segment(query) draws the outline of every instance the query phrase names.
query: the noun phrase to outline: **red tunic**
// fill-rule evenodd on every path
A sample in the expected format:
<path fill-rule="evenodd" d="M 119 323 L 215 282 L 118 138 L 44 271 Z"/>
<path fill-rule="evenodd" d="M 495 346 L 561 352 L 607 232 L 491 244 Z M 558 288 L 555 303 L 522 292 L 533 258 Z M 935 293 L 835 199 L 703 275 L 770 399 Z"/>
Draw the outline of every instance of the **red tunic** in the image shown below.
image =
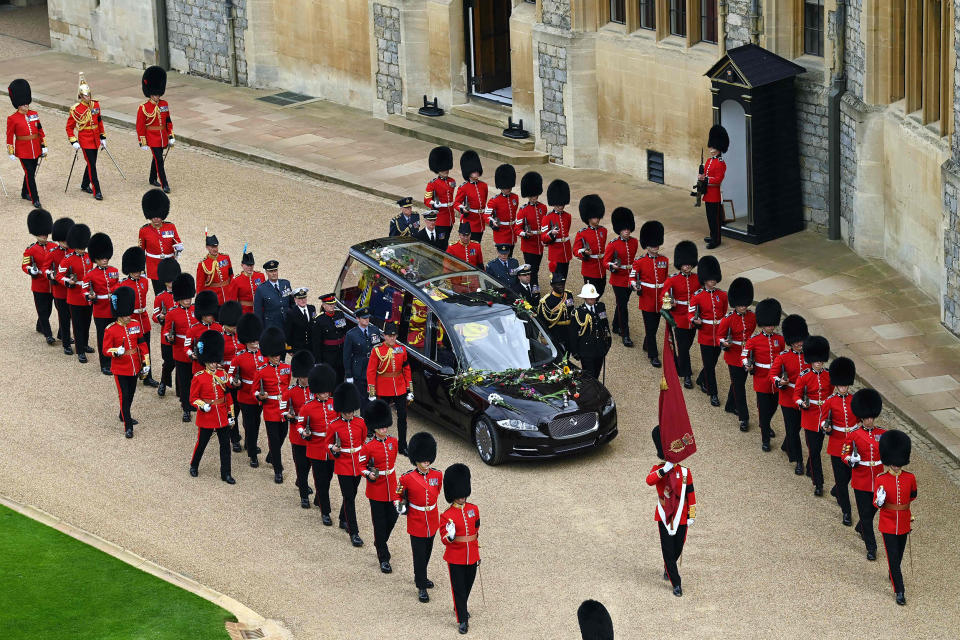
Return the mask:
<path fill-rule="evenodd" d="M 605 278 L 605 264 L 603 260 L 607 242 L 607 229 L 603 227 L 585 227 L 577 233 L 574 242 L 574 252 L 577 258 L 581 260 L 581 273 L 583 277 L 596 278 Z"/>
<path fill-rule="evenodd" d="M 858 420 L 851 410 L 852 394 L 848 393 L 843 395 L 834 392 L 824 403 L 825 423 L 831 426 L 827 447 L 827 454 L 833 456 L 840 456 L 847 435 L 858 427 Z"/>
<path fill-rule="evenodd" d="M 833 387 L 830 383 L 828 369 L 822 368 L 819 372 L 812 369 L 801 371 L 794 390 L 794 404 L 801 410 L 801 426 L 805 429 L 811 431 L 819 431 L 826 414 L 824 408 L 825 401 L 833 392 Z M 804 394 L 808 398 L 809 408 L 802 408 Z"/>
<path fill-rule="evenodd" d="M 17 111 L 10 115 L 7 120 L 6 139 L 8 154 L 12 154 L 21 159 L 34 159 L 39 158 L 45 145 L 44 134 L 37 111 L 29 110 L 25 115 Z"/>
<path fill-rule="evenodd" d="M 393 500 L 398 484 L 398 476 L 395 468 L 398 451 L 398 440 L 392 436 L 388 436 L 381 440 L 375 436 L 363 445 L 362 454 L 366 456 L 368 466 L 372 463 L 379 472 L 377 479 L 372 482 L 368 477 L 365 494 L 367 498 L 373 501 L 384 502 L 389 502 Z"/>
<path fill-rule="evenodd" d="M 638 240 L 632 237 L 625 241 L 619 234 L 606 245 L 602 261 L 603 269 L 610 272 L 610 286 L 629 287 L 629 274 L 636 257 L 638 246 Z"/>
<path fill-rule="evenodd" d="M 196 424 L 198 428 L 215 429 L 227 426 L 232 415 L 232 397 L 229 392 L 229 382 L 225 371 L 218 367 L 215 372 L 210 372 L 205 369 L 195 374 L 191 380 L 190 395 L 190 403 L 198 407 L 196 414 Z M 209 412 L 203 410 L 204 404 L 208 404 L 212 407 Z"/>
<path fill-rule="evenodd" d="M 306 441 L 306 454 L 309 459 L 324 460 L 332 459 L 326 441 L 326 437 L 331 423 L 338 418 L 338 414 L 334 411 L 332 398 L 321 401 L 314 395 L 312 400 L 308 400 L 301 409 L 301 414 L 304 419 L 303 426 L 309 426 L 313 434 L 310 440 Z"/>
<path fill-rule="evenodd" d="M 50 263 L 49 267 L 51 288 L 54 298 L 59 299 L 66 299 L 67 295 L 67 288 L 57 279 L 59 266 L 69 251 L 63 246 L 58 243 L 50 243 L 56 245 L 51 249 L 50 256 Z"/>
<path fill-rule="evenodd" d="M 692 272 L 688 274 L 678 272 L 667 279 L 662 292 L 665 295 L 669 293 L 674 301 L 671 314 L 676 323 L 678 328 L 685 329 L 696 328 L 691 323 L 691 318 L 688 312 L 690 299 L 701 287 L 696 273 Z"/>
<path fill-rule="evenodd" d="M 154 301 L 154 310 L 152 318 L 161 330 L 161 344 L 168 345 L 173 344 L 167 341 L 166 334 L 163 330 L 167 313 L 176 305 L 171 291 L 166 290 L 155 296 Z"/>
<path fill-rule="evenodd" d="M 173 128 L 168 102 L 160 98 L 155 105 L 150 99 L 141 104 L 137 109 L 136 130 L 140 146 L 148 146 L 154 148 L 164 148 L 168 146 L 169 137 L 173 135 Z"/>
<path fill-rule="evenodd" d="M 543 218 L 540 230 L 542 242 L 548 249 L 549 268 L 551 272 L 555 271 L 557 263 L 569 263 L 572 259 L 573 252 L 569 235 L 571 230 L 572 219 L 570 214 L 566 211 L 560 212 L 556 210 L 552 210 Z"/>
<path fill-rule="evenodd" d="M 162 221 L 160 226 L 156 227 L 151 223 L 143 224 L 138 233 L 138 245 L 144 250 L 146 257 L 146 274 L 149 279 L 154 280 L 158 279 L 157 268 L 159 263 L 162 259 L 175 257 L 178 249 L 182 250 L 182 243 L 176 227 L 172 222 Z"/>
<path fill-rule="evenodd" d="M 254 386 L 257 370 L 266 363 L 266 359 L 258 352 L 253 352 L 243 350 L 236 355 L 232 364 L 235 368 L 234 378 L 240 382 L 237 398 L 238 402 L 250 405 L 255 405 L 259 403 L 254 394 L 257 389 Z"/>
<path fill-rule="evenodd" d="M 428 207 L 437 211 L 436 225 L 440 227 L 452 227 L 454 222 L 454 194 L 456 187 L 456 181 L 450 177 L 443 177 L 439 175 L 427 184 L 424 197 L 424 204 Z"/>
<path fill-rule="evenodd" d="M 89 306 L 89 301 L 86 295 L 89 284 L 86 280 L 88 272 L 93 269 L 93 264 L 86 252 L 80 254 L 71 251 L 66 253 L 58 268 L 57 279 L 62 285 L 66 287 L 67 293 L 66 299 L 68 304 L 78 306 Z M 67 287 L 67 282 L 71 280 L 76 284 Z"/>
<path fill-rule="evenodd" d="M 697 326 L 694 320 L 698 315 L 702 322 L 698 328 L 698 344 L 712 346 L 719 346 L 719 340 L 721 336 L 719 332 L 719 323 L 727 313 L 728 307 L 727 295 L 725 291 L 718 289 L 709 290 L 702 288 L 695 292 L 688 304 L 688 319 L 693 327 Z"/>
<path fill-rule="evenodd" d="M 93 318 L 114 318 L 111 300 L 111 295 L 119 286 L 119 272 L 114 266 L 103 267 L 97 266 L 88 272 L 85 278 L 86 289 L 92 298 L 93 312 Z"/>
<path fill-rule="evenodd" d="M 281 362 L 274 364 L 267 361 L 257 369 L 253 382 L 253 389 L 255 393 L 260 391 L 261 387 L 268 397 L 259 401 L 263 408 L 263 417 L 265 421 L 278 422 L 284 420 L 283 414 L 287 408 L 282 396 L 283 390 L 289 386 L 291 373 L 289 364 Z"/>
<path fill-rule="evenodd" d="M 493 240 L 495 244 L 516 244 L 516 218 L 519 207 L 519 197 L 513 193 L 506 195 L 499 193 L 488 201 L 488 206 L 491 210 L 489 220 L 493 233 Z M 494 226 L 494 218 L 499 221 L 499 226 Z"/>
<path fill-rule="evenodd" d="M 231 293 L 232 299 L 239 301 L 246 311 L 252 311 L 254 303 L 254 297 L 257 287 L 267 280 L 264 273 L 255 270 L 250 276 L 242 272 L 236 275 L 231 282 Z"/>
<path fill-rule="evenodd" d="M 724 361 L 729 365 L 743 368 L 742 355 L 743 347 L 757 327 L 755 313 L 748 310 L 742 315 L 735 312 L 730 312 L 721 320 L 718 330 L 721 338 L 725 340 L 728 346 L 724 353 Z"/>
<path fill-rule="evenodd" d="M 801 371 L 807 368 L 808 364 L 804 360 L 802 352 L 786 349 L 775 358 L 771 367 L 770 380 L 773 390 L 779 392 L 779 404 L 783 407 L 795 407 L 794 400 L 795 385 Z M 788 380 L 788 383 L 781 388 L 777 387 L 773 379 L 777 377 Z"/>
<path fill-rule="evenodd" d="M 299 429 L 303 427 L 305 423 L 305 419 L 302 413 L 303 406 L 312 396 L 308 387 L 295 383 L 283 392 L 283 400 L 286 405 L 286 410 L 289 415 L 295 416 L 295 420 L 288 420 L 289 426 L 289 437 L 291 444 L 305 446 L 309 443 L 300 436 Z"/>
<path fill-rule="evenodd" d="M 470 241 L 466 246 L 459 242 L 451 244 L 447 247 L 447 253 L 468 263 L 478 269 L 483 270 L 484 263 L 481 246 L 480 244 L 474 241 Z"/>
<path fill-rule="evenodd" d="M 143 333 L 148 333 L 152 330 L 150 319 L 149 306 L 147 301 L 149 293 L 152 289 L 148 279 L 144 277 L 134 279 L 127 277 L 119 282 L 119 286 L 125 286 L 134 290 L 135 294 L 134 309 L 133 318 L 140 323 Z"/>
<path fill-rule="evenodd" d="M 31 291 L 41 293 L 51 293 L 52 287 L 49 277 L 51 270 L 57 268 L 52 263 L 59 247 L 55 242 L 34 242 L 23 251 L 22 271 L 31 276 Z M 34 275 L 30 273 L 31 267 L 37 268 L 38 273 Z"/>
<path fill-rule="evenodd" d="M 639 310 L 649 312 L 659 312 L 662 307 L 663 293 L 668 276 L 669 261 L 665 256 L 646 253 L 638 257 L 633 261 L 628 283 L 638 291 Z"/>
<path fill-rule="evenodd" d="M 453 504 L 440 515 L 439 530 L 441 534 L 441 542 L 446 546 L 443 558 L 448 564 L 467 565 L 476 564 L 479 560 L 478 528 L 480 523 L 478 507 L 472 503 L 466 502 L 462 505 Z M 448 522 L 453 522 L 455 529 L 453 542 L 447 539 L 446 526 Z"/>
<path fill-rule="evenodd" d="M 230 285 L 233 275 L 232 263 L 228 254 L 220 253 L 215 257 L 208 255 L 198 263 L 196 277 L 196 288 L 198 293 L 204 290 L 212 290 L 217 294 L 218 304 L 222 305 L 225 301 L 233 299 L 233 291 Z"/>
<path fill-rule="evenodd" d="M 355 416 L 346 422 L 340 415 L 329 424 L 324 446 L 339 444 L 340 450 L 338 457 L 330 453 L 334 460 L 334 471 L 335 475 L 352 476 L 360 476 L 362 471 L 366 466 L 366 455 L 362 452 L 367 433 L 367 427 L 362 418 Z"/>
<path fill-rule="evenodd" d="M 485 222 L 484 217 L 488 194 L 488 185 L 482 181 L 475 182 L 465 182 L 457 188 L 453 207 L 461 212 L 461 222 L 469 222 L 472 233 L 483 232 Z"/>
<path fill-rule="evenodd" d="M 880 460 L 879 441 L 886 429 L 876 426 L 872 429 L 867 429 L 861 424 L 860 428 L 848 433 L 840 455 L 843 462 L 850 465 L 849 456 L 856 450 L 861 459 L 852 469 L 851 485 L 856 490 L 875 492 L 877 476 L 883 472 L 884 468 Z"/>
<path fill-rule="evenodd" d="M 223 364 L 232 378 L 236 370 L 233 361 L 236 356 L 245 349 L 243 344 L 238 341 L 236 333 L 229 332 L 224 328 L 222 332 L 225 344 Z"/>
<path fill-rule="evenodd" d="M 917 483 L 914 474 L 903 470 L 895 476 L 889 471 L 885 471 L 876 477 L 874 493 L 874 503 L 876 507 L 876 490 L 882 486 L 886 494 L 884 502 L 879 508 L 878 530 L 882 533 L 900 535 L 911 532 L 912 517 L 910 507 L 910 503 L 917 498 Z"/>
<path fill-rule="evenodd" d="M 134 376 L 139 374 L 144 365 L 149 346 L 144 337 L 144 333 L 136 320 L 131 319 L 126 325 L 116 322 L 112 323 L 105 328 L 102 351 L 103 355 L 111 357 L 111 372 L 116 376 Z M 119 347 L 123 347 L 123 353 L 119 355 L 114 355 Z"/>
<path fill-rule="evenodd" d="M 718 203 L 722 201 L 721 188 L 721 184 L 724 178 L 726 167 L 725 161 L 720 157 L 716 158 L 712 157 L 707 159 L 704 165 L 704 171 L 707 181 L 707 189 L 706 194 L 702 198 L 704 202 L 714 203 Z"/>
<path fill-rule="evenodd" d="M 222 333 L 222 326 L 215 322 L 208 324 L 197 322 L 188 329 L 185 335 L 184 342 L 184 349 L 185 353 L 192 361 L 192 372 L 195 373 L 202 369 L 204 365 L 197 361 L 194 346 L 204 332 L 208 330 L 214 330 Z"/>
<path fill-rule="evenodd" d="M 756 392 L 765 393 L 774 393 L 772 386 L 772 367 L 777 355 L 785 348 L 784 338 L 779 333 L 766 334 L 762 330 L 752 337 L 743 345 L 742 356 L 742 364 L 746 367 L 748 360 L 753 359 L 753 387 Z"/>
<path fill-rule="evenodd" d="M 184 342 L 189 329 L 199 323 L 194 316 L 194 308 L 192 304 L 187 307 L 177 304 L 167 312 L 163 328 L 163 335 L 173 335 L 174 339 L 172 343 L 174 360 L 180 362 L 191 362 L 191 358 L 186 353 Z"/>
<path fill-rule="evenodd" d="M 70 143 L 79 142 L 81 149 L 97 149 L 100 145 L 100 141 L 106 137 L 102 120 L 99 102 L 94 100 L 89 106 L 81 102 L 76 103 L 69 112 L 66 124 L 66 132 Z"/>
<path fill-rule="evenodd" d="M 412 390 L 412 375 L 407 352 L 403 345 L 395 344 L 392 348 L 385 344 L 380 344 L 373 348 L 367 365 L 366 378 L 368 386 L 368 395 L 373 396 L 398 396 L 405 395 Z"/>
<path fill-rule="evenodd" d="M 520 239 L 521 249 L 523 253 L 542 255 L 543 251 L 543 243 L 540 233 L 547 210 L 546 206 L 540 202 L 532 203 L 528 202 L 518 209 L 516 222 L 517 228 L 517 235 Z"/>
<path fill-rule="evenodd" d="M 689 517 L 695 517 L 695 509 L 696 501 L 692 477 L 692 471 L 686 467 L 686 478 L 683 477 L 683 465 L 676 465 L 666 474 L 661 477 L 658 472 L 663 467 L 664 463 L 655 464 L 646 478 L 647 486 L 656 486 L 658 494 L 658 508 L 655 508 L 654 521 L 662 522 L 661 511 L 667 504 L 670 499 L 679 500 L 678 496 L 673 496 L 670 488 L 671 484 L 681 487 L 685 494 L 683 509 L 680 515 L 679 525 L 686 525 Z M 667 518 L 667 523 L 673 522 L 668 508 L 664 513 Z"/>
<path fill-rule="evenodd" d="M 401 475 L 395 494 L 395 499 L 400 499 L 405 495 L 409 504 L 407 515 L 407 531 L 410 536 L 431 537 L 437 533 L 439 526 L 439 519 L 438 500 L 441 493 L 443 475 L 441 471 L 431 468 L 425 475 L 417 469 L 412 469 Z"/>

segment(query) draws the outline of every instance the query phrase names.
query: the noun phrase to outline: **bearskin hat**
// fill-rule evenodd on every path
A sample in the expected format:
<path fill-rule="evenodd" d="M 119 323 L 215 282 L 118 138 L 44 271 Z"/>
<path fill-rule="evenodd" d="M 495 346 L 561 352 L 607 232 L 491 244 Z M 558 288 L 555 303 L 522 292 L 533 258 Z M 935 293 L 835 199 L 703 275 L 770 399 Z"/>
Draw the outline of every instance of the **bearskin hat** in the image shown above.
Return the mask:
<path fill-rule="evenodd" d="M 496 188 L 501 189 L 513 188 L 516 184 L 516 170 L 511 164 L 501 164 L 496 168 L 494 180 Z"/>
<path fill-rule="evenodd" d="M 778 300 L 772 298 L 768 298 L 758 302 L 755 311 L 757 323 L 759 327 L 770 326 L 779 326 L 782 312 L 782 308 Z"/>
<path fill-rule="evenodd" d="M 333 392 L 333 400 L 334 410 L 340 413 L 349 413 L 359 411 L 361 404 L 361 398 L 360 393 L 356 386 L 352 383 L 343 382 L 337 385 Z"/>
<path fill-rule="evenodd" d="M 377 399 L 367 405 L 363 412 L 363 419 L 369 430 L 373 430 L 377 429 L 390 427 L 392 424 L 392 414 L 390 406 L 383 400 Z"/>
<path fill-rule="evenodd" d="M 729 136 L 725 128 L 720 125 L 715 125 L 710 128 L 707 147 L 716 149 L 722 153 L 727 153 L 729 146 Z"/>
<path fill-rule="evenodd" d="M 782 322 L 782 331 L 785 341 L 788 346 L 798 342 L 804 341 L 809 335 L 807 324 L 805 320 L 802 316 L 796 314 L 792 314 L 785 317 Z"/>
<path fill-rule="evenodd" d="M 185 300 L 192 298 L 196 295 L 196 291 L 194 277 L 188 273 L 180 273 L 172 282 L 172 295 L 175 301 Z"/>
<path fill-rule="evenodd" d="M 65 240 L 69 249 L 87 249 L 91 239 L 91 233 L 89 228 L 86 224 L 80 223 L 72 226 L 67 233 Z"/>
<path fill-rule="evenodd" d="M 225 302 L 220 307 L 218 315 L 218 321 L 222 326 L 229 327 L 236 327 L 243 313 L 243 307 L 238 301 L 230 300 Z"/>
<path fill-rule="evenodd" d="M 577 614 L 582 640 L 614 640 L 614 633 L 612 620 L 606 608 L 600 602 L 593 600 L 585 600 L 578 609 Z"/>
<path fill-rule="evenodd" d="M 468 180 L 473 173 L 478 173 L 481 177 L 483 172 L 481 161 L 476 151 L 471 150 L 467 150 L 460 156 L 460 163 L 461 173 L 464 180 Z"/>
<path fill-rule="evenodd" d="M 313 353 L 307 350 L 299 350 L 292 356 L 290 365 L 292 378 L 298 378 L 307 377 L 315 364 L 315 359 Z"/>
<path fill-rule="evenodd" d="M 117 288 L 111 296 L 111 304 L 114 317 L 120 317 L 132 315 L 135 308 L 135 292 L 133 288 L 125 286 Z"/>
<path fill-rule="evenodd" d="M 263 331 L 262 324 L 258 316 L 251 312 L 243 314 L 237 322 L 237 338 L 240 343 L 245 344 L 254 342 L 258 342 Z"/>
<path fill-rule="evenodd" d="M 113 246 L 111 238 L 106 233 L 98 232 L 91 236 L 87 244 L 87 250 L 90 257 L 90 260 L 94 262 L 101 259 L 110 259 L 113 255 Z M 77 225 L 78 227 L 85 225 Z"/>
<path fill-rule="evenodd" d="M 323 363 L 314 366 L 310 371 L 308 378 L 308 385 L 311 392 L 315 394 L 326 393 L 332 394 L 337 386 L 337 373 L 329 364 Z"/>
<path fill-rule="evenodd" d="M 32 209 L 28 215 L 27 222 L 29 234 L 35 236 L 46 236 L 51 234 L 53 223 L 51 214 L 43 208 Z"/>
<path fill-rule="evenodd" d="M 754 290 L 753 283 L 748 278 L 742 277 L 738 277 L 733 280 L 730 285 L 728 291 L 728 300 L 730 307 L 743 306 L 748 306 L 753 303 Z"/>
<path fill-rule="evenodd" d="M 430 433 L 424 432 L 418 432 L 409 439 L 407 450 L 410 461 L 415 465 L 419 462 L 428 462 L 432 463 L 435 461 L 437 452 L 437 444 L 435 439 Z"/>
<path fill-rule="evenodd" d="M 446 468 L 443 475 L 443 483 L 444 497 L 448 503 L 452 503 L 457 499 L 466 498 L 470 496 L 471 492 L 471 476 L 469 467 L 462 463 L 454 463 Z"/>
<path fill-rule="evenodd" d="M 428 165 L 431 172 L 438 173 L 451 170 L 453 167 L 453 154 L 451 149 L 446 146 L 433 147 L 429 154 L 428 161 Z"/>
<path fill-rule="evenodd" d="M 142 77 L 142 87 L 143 95 L 148 98 L 153 95 L 162 96 L 165 92 L 167 77 L 166 70 L 158 66 L 150 66 L 144 70 Z"/>
<path fill-rule="evenodd" d="M 542 176 L 538 172 L 530 171 L 522 175 L 520 188 L 521 190 L 521 197 L 527 198 L 541 195 L 543 192 Z"/>
<path fill-rule="evenodd" d="M 829 358 L 830 345 L 828 340 L 822 336 L 815 335 L 806 337 L 803 343 L 803 349 L 804 359 L 807 363 L 820 362 L 827 362 Z"/>
<path fill-rule="evenodd" d="M 697 274 L 699 281 L 702 285 L 711 280 L 718 282 L 722 281 L 722 272 L 718 260 L 713 255 L 708 255 L 701 258 L 697 264 Z"/>
<path fill-rule="evenodd" d="M 662 443 L 660 425 L 656 425 L 653 429 L 651 433 L 652 437 L 655 447 L 658 459 L 665 459 Z"/>
<path fill-rule="evenodd" d="M 635 229 L 635 221 L 633 212 L 629 208 L 623 207 L 618 207 L 613 210 L 611 217 L 611 222 L 613 229 L 616 234 L 620 234 L 625 229 L 629 229 L 632 233 Z"/>
<path fill-rule="evenodd" d="M 639 243 L 642 248 L 653 247 L 657 247 L 662 245 L 664 241 L 664 227 L 659 221 L 651 220 L 644 223 L 641 227 L 639 237 Z"/>
<path fill-rule="evenodd" d="M 698 250 L 697 246 L 694 242 L 687 240 L 682 240 L 675 246 L 674 255 L 674 263 L 676 268 L 679 269 L 684 265 L 689 265 L 693 267 L 698 267 Z"/>
<path fill-rule="evenodd" d="M 141 205 L 144 217 L 149 220 L 158 217 L 162 219 L 166 219 L 169 213 L 170 203 L 168 196 L 161 189 L 155 188 L 144 193 L 141 200 Z"/>
<path fill-rule="evenodd" d="M 278 327 L 266 327 L 260 337 L 260 352 L 265 357 L 280 356 L 284 354 L 286 350 L 285 336 L 282 330 Z"/>
<path fill-rule="evenodd" d="M 63 241 L 65 242 L 68 236 L 70 229 L 76 224 L 70 217 L 63 217 L 56 220 L 53 224 L 51 234 L 51 239 L 58 242 Z"/>
<path fill-rule="evenodd" d="M 580 217 L 584 224 L 589 224 L 589 220 L 593 218 L 602 219 L 605 213 L 605 206 L 600 196 L 596 194 L 589 194 L 580 199 L 578 206 Z"/>
<path fill-rule="evenodd" d="M 849 386 L 853 384 L 856 372 L 855 363 L 850 358 L 841 356 L 834 359 L 829 366 L 828 371 L 831 385 L 835 386 Z"/>
<path fill-rule="evenodd" d="M 121 272 L 127 275 L 138 272 L 141 273 L 145 271 L 145 252 L 140 246 L 132 246 L 125 250 L 122 256 L 121 263 Z"/>
<path fill-rule="evenodd" d="M 200 322 L 204 316 L 212 316 L 217 317 L 219 309 L 219 302 L 217 294 L 212 290 L 202 290 L 197 293 L 194 302 L 194 316 Z"/>
<path fill-rule="evenodd" d="M 548 185 L 547 192 L 547 202 L 549 206 L 557 206 L 568 205 L 570 201 L 570 190 L 569 185 L 565 180 L 555 179 Z"/>
<path fill-rule="evenodd" d="M 28 82 L 24 79 L 14 79 L 8 87 L 8 94 L 15 109 L 17 109 L 21 106 L 30 104 L 32 101 L 31 88 Z"/>
<path fill-rule="evenodd" d="M 218 330 L 209 329 L 202 333 L 196 343 L 194 349 L 198 362 L 202 364 L 213 363 L 218 363 L 223 362 L 225 346 L 224 336 Z"/>
<path fill-rule="evenodd" d="M 163 283 L 169 282 L 173 282 L 181 272 L 179 262 L 173 258 L 163 258 L 158 264 L 157 268 L 158 280 Z"/>
<path fill-rule="evenodd" d="M 861 420 L 868 418 L 874 418 L 878 417 L 882 410 L 882 398 L 878 392 L 871 388 L 865 388 L 854 393 L 851 402 L 851 410 L 855 416 Z"/>
<path fill-rule="evenodd" d="M 879 442 L 879 450 L 881 461 L 884 466 L 896 466 L 901 467 L 909 464 L 912 445 L 911 438 L 907 434 L 899 430 L 893 429 L 887 431 L 881 435 Z M 444 477 L 444 485 L 446 482 L 446 477 Z"/>

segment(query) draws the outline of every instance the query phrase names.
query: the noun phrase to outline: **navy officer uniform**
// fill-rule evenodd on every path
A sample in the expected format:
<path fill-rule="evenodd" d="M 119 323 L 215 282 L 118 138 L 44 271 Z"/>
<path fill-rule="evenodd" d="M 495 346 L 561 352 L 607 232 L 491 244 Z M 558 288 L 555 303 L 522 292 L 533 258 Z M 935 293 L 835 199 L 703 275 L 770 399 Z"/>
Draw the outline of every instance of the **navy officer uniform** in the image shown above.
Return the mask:
<path fill-rule="evenodd" d="M 293 304 L 292 289 L 289 280 L 276 278 L 279 264 L 278 260 L 269 260 L 262 265 L 268 279 L 257 287 L 254 297 L 254 312 L 261 321 L 264 330 L 269 327 L 275 327 L 285 332 L 286 326 L 286 316 L 289 309 Z"/>
<path fill-rule="evenodd" d="M 413 198 L 408 196 L 400 199 L 396 202 L 401 208 L 401 212 L 390 221 L 389 232 L 388 236 L 412 237 L 420 228 L 420 218 L 419 214 L 412 211 Z"/>
<path fill-rule="evenodd" d="M 370 319 L 370 311 L 366 307 L 356 310 L 358 325 L 350 329 L 345 335 L 343 349 L 343 360 L 345 381 L 354 384 L 360 393 L 362 409 L 369 403 L 366 373 L 372 349 L 384 342 L 381 330 L 374 325 L 368 323 L 366 327 L 361 327 L 358 320 Z"/>
<path fill-rule="evenodd" d="M 533 270 L 531 265 L 527 264 L 521 264 L 516 271 L 516 284 L 513 288 L 523 299 L 536 308 L 540 300 L 539 291 L 536 285 L 532 283 L 532 278 Z"/>
<path fill-rule="evenodd" d="M 504 286 L 516 290 L 518 281 L 517 278 L 517 272 L 520 266 L 518 260 L 509 256 L 513 247 L 509 244 L 497 244 L 496 247 L 498 257 L 488 263 L 486 269 L 486 273 L 496 279 Z"/>

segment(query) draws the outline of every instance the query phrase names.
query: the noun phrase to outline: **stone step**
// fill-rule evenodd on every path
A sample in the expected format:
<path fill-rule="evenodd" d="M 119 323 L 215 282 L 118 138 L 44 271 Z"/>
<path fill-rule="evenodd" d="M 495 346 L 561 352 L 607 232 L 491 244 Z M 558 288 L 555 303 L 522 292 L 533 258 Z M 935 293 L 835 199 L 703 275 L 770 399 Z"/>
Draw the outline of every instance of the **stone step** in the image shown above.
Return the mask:
<path fill-rule="evenodd" d="M 505 105 L 500 105 L 475 102 L 471 102 L 453 106 L 448 111 L 449 114 L 476 121 L 480 123 L 504 129 L 508 124 L 508 119 L 512 114 L 512 109 Z"/>
<path fill-rule="evenodd" d="M 387 116 L 384 122 L 384 130 L 438 145 L 446 145 L 457 150 L 473 149 L 482 157 L 516 165 L 547 164 L 550 156 L 542 152 L 517 149 L 490 142 L 486 140 L 440 128 L 397 115 Z"/>
<path fill-rule="evenodd" d="M 467 136 L 494 144 L 522 150 L 531 151 L 535 149 L 535 143 L 532 137 L 524 139 L 514 139 L 503 136 L 502 132 L 506 125 L 500 126 L 485 124 L 450 113 L 437 117 L 424 116 L 418 113 L 418 108 L 407 108 L 405 115 L 407 119 L 440 129 Z"/>

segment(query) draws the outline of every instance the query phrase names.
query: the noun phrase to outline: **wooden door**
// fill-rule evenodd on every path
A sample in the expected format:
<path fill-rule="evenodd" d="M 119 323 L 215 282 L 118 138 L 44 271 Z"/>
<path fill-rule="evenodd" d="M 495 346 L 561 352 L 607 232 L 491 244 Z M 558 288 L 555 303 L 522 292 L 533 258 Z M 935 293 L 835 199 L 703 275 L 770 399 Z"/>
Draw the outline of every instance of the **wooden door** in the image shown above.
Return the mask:
<path fill-rule="evenodd" d="M 472 0 L 468 5 L 468 11 L 472 13 L 473 71 L 474 93 L 489 93 L 511 85 L 509 20 L 512 8 L 512 0 Z"/>

